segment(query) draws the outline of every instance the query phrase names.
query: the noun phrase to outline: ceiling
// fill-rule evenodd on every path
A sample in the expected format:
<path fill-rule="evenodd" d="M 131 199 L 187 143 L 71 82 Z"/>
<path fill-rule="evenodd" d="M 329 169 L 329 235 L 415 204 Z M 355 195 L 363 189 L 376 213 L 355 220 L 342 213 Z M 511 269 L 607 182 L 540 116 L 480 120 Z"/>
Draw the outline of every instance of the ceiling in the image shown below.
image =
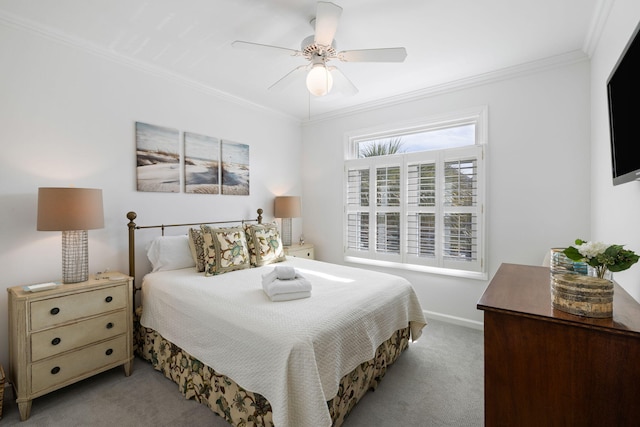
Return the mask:
<path fill-rule="evenodd" d="M 97 1 L 75 0 L 0 0 L 0 22 L 8 22 L 149 71 L 184 81 L 191 85 L 230 99 L 245 101 L 302 120 L 334 114 L 376 104 L 393 97 L 407 95 L 548 58 L 581 52 L 588 56 L 597 34 L 598 24 L 604 18 L 605 0 L 334 0 L 343 10 L 335 37 L 338 50 L 365 49 L 387 47 L 405 47 L 408 55 L 403 63 L 351 63 L 332 61 L 360 90 L 356 95 L 316 97 L 309 94 L 302 80 L 279 93 L 267 90 L 270 86 L 294 68 L 307 62 L 304 58 L 238 49 L 231 46 L 234 39 L 297 49 L 304 38 L 314 33 L 310 20 L 315 16 L 316 0 L 109 0 Z"/>

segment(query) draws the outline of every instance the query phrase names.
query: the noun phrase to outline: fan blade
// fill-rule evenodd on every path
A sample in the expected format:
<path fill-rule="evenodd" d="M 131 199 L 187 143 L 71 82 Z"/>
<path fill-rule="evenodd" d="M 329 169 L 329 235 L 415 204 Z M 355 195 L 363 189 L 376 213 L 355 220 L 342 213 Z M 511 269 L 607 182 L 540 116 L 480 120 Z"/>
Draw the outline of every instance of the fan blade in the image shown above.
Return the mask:
<path fill-rule="evenodd" d="M 333 88 L 331 92 L 332 93 L 335 91 L 339 92 L 347 96 L 352 96 L 357 94 L 358 90 L 354 84 L 350 80 L 347 76 L 342 73 L 337 67 L 333 66 L 329 66 L 328 68 L 333 78 Z"/>
<path fill-rule="evenodd" d="M 322 46 L 331 46 L 337 29 L 338 22 L 343 10 L 340 6 L 330 2 L 324 2 L 320 1 L 317 5 L 315 24 L 315 43 Z"/>
<path fill-rule="evenodd" d="M 291 56 L 301 56 L 301 52 L 297 50 L 281 47 L 250 42 L 235 40 L 237 41 L 232 42 L 232 47 L 237 48 L 251 50 L 258 50 L 264 52 L 268 51 L 281 53 L 287 53 Z"/>
<path fill-rule="evenodd" d="M 288 87 L 295 81 L 299 79 L 302 80 L 302 76 L 304 76 L 304 74 L 300 72 L 308 68 L 308 65 L 302 65 L 297 67 L 288 73 L 268 88 L 270 90 L 277 92 L 281 91 Z"/>
<path fill-rule="evenodd" d="M 403 47 L 398 48 L 388 48 L 370 49 L 356 50 L 342 51 L 337 54 L 337 56 L 341 61 L 350 62 L 403 62 L 407 55 L 406 49 Z"/>

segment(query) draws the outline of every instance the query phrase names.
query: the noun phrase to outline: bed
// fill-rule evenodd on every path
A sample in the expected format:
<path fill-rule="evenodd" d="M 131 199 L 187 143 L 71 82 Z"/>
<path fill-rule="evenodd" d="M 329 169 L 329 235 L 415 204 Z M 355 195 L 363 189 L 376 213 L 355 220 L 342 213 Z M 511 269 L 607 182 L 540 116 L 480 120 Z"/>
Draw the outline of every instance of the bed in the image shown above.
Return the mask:
<path fill-rule="evenodd" d="M 375 388 L 388 368 L 408 347 L 410 339 L 418 339 L 426 322 L 418 300 L 409 282 L 397 276 L 318 261 L 283 256 L 276 224 L 263 224 L 260 209 L 257 219 L 209 223 L 139 226 L 134 223 L 135 213 L 129 212 L 130 275 L 135 275 L 135 231 L 145 228 L 164 228 L 178 226 L 188 228 L 189 251 L 195 266 L 190 266 L 186 255 L 169 249 L 161 269 L 152 261 L 153 271 L 145 274 L 141 285 L 133 288 L 141 290 L 140 305 L 136 312 L 136 353 L 178 384 L 182 394 L 206 405 L 234 426 L 338 426 L 367 390 Z M 271 301 L 260 282 L 277 268 L 291 267 L 312 285 L 311 296 L 280 302 Z M 241 239 L 239 231 L 244 229 L 249 266 L 225 264 L 225 256 L 232 252 L 212 244 L 229 238 L 234 229 L 233 239 Z M 196 249 L 204 245 L 205 270 L 201 272 Z M 192 236 L 200 228 L 204 235 L 204 242 Z M 155 242 L 170 239 L 153 238 L 149 254 Z M 234 250 L 227 261 L 240 253 Z M 173 261 L 183 257 L 183 263 Z M 176 235 L 176 241 L 185 239 Z"/>

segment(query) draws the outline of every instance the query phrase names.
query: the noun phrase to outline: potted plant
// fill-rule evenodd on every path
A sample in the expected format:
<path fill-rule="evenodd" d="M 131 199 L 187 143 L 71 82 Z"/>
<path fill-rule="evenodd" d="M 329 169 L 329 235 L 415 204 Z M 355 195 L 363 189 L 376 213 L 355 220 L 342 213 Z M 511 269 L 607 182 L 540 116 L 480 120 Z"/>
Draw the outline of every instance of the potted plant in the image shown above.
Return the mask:
<path fill-rule="evenodd" d="M 632 251 L 624 249 L 622 245 L 608 245 L 601 242 L 594 242 L 577 239 L 574 246 L 567 247 L 563 252 L 567 257 L 574 261 L 585 262 L 594 269 L 598 278 L 605 278 L 607 272 L 617 272 L 625 270 L 629 268 L 638 261 L 640 257 Z"/>

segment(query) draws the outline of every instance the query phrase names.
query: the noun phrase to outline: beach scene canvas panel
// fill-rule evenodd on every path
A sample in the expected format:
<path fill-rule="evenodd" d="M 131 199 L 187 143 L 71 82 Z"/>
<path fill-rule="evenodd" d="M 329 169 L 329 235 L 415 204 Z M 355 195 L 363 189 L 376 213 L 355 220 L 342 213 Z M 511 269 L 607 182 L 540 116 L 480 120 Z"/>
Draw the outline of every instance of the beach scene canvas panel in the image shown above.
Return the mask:
<path fill-rule="evenodd" d="M 177 130 L 144 123 L 136 122 L 137 183 L 137 190 L 147 192 L 180 192 L 180 165 L 179 142 L 179 131 Z"/>
<path fill-rule="evenodd" d="M 223 140 L 221 148 L 222 156 L 222 194 L 231 195 L 249 195 L 249 179 L 250 175 L 249 150 L 249 145 Z"/>
<path fill-rule="evenodd" d="M 220 170 L 220 141 L 216 138 L 188 132 L 184 132 L 184 156 L 185 192 L 188 193 L 211 194 L 220 194 L 219 176 Z"/>

